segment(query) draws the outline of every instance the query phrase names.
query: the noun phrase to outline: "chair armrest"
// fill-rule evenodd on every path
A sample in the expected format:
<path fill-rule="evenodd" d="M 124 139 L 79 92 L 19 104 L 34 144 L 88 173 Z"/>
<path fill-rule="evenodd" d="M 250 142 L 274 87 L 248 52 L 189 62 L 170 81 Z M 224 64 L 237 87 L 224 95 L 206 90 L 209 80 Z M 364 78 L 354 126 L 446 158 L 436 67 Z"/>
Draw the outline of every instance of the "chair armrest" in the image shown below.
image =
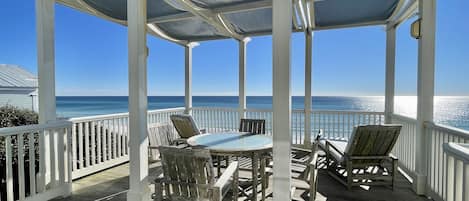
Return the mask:
<path fill-rule="evenodd" d="M 326 139 L 326 148 L 327 150 L 325 151 L 329 152 L 329 147 L 332 147 L 336 152 L 342 156 L 344 156 L 344 152 L 343 154 L 342 151 L 341 151 L 336 147 L 328 141 Z"/>
<path fill-rule="evenodd" d="M 228 180 L 229 182 L 230 177 L 234 177 L 238 172 L 238 162 L 236 161 L 237 162 L 232 162 L 223 173 L 219 178 L 215 184 L 214 183 L 214 187 L 218 187 L 220 188 L 227 184 Z"/>
<path fill-rule="evenodd" d="M 187 142 L 187 140 L 186 139 L 178 138 L 179 139 L 175 139 L 171 141 L 171 144 L 176 144 L 177 145 L 182 144 L 186 144 Z"/>
<path fill-rule="evenodd" d="M 211 189 L 212 197 L 215 200 L 222 200 L 223 195 L 224 196 L 222 191 L 223 187 L 227 185 L 229 181 L 230 177 L 233 177 L 233 181 L 234 185 L 233 186 L 233 190 L 236 192 L 238 189 L 238 162 L 232 162 L 223 173 L 219 178 Z"/>
<path fill-rule="evenodd" d="M 201 129 L 199 130 L 201 134 L 203 134 L 207 133 L 207 129 Z"/>
<path fill-rule="evenodd" d="M 309 149 L 299 147 L 295 147 L 293 146 L 290 148 L 295 151 L 306 152 L 304 153 L 309 153 L 312 151 Z"/>
<path fill-rule="evenodd" d="M 316 169 L 318 157 L 318 153 L 317 152 L 313 154 L 310 162 L 308 165 L 309 165 L 311 171 L 315 169 Z"/>
<path fill-rule="evenodd" d="M 348 158 L 351 160 L 370 160 L 377 159 L 392 160 L 390 161 L 395 160 L 396 160 L 398 159 L 393 156 L 349 156 Z"/>
<path fill-rule="evenodd" d="M 151 151 L 151 149 L 158 149 L 160 147 L 156 146 L 150 146 L 148 147 Z"/>

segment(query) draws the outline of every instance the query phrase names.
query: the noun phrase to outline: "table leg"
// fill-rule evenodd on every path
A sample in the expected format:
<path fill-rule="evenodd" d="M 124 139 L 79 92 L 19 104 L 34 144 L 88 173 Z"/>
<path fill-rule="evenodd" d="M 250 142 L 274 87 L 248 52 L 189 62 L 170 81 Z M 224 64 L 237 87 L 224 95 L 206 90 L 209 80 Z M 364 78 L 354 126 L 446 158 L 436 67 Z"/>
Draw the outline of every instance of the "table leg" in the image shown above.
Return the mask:
<path fill-rule="evenodd" d="M 221 157 L 219 156 L 215 157 L 217 158 L 217 173 L 218 179 L 221 175 Z"/>
<path fill-rule="evenodd" d="M 257 192 L 258 174 L 258 163 L 259 157 L 258 153 L 254 153 L 252 159 L 252 172 L 253 186 L 253 190 L 252 201 L 257 201 Z"/>
<path fill-rule="evenodd" d="M 260 200 L 264 201 L 265 200 L 266 184 L 266 175 L 265 170 L 266 164 L 266 160 L 265 158 L 261 156 L 260 159 L 260 173 L 261 183 L 262 189 L 261 188 L 262 199 Z"/>

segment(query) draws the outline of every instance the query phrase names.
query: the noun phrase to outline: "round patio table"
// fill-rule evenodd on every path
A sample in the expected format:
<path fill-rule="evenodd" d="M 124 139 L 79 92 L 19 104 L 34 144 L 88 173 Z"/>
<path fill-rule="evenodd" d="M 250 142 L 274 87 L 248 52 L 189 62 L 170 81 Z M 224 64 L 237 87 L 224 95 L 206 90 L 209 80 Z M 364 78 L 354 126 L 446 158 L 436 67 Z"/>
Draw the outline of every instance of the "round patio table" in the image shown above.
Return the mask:
<path fill-rule="evenodd" d="M 261 156 L 264 154 L 272 151 L 272 138 L 271 136 L 241 132 L 225 132 L 223 133 L 210 133 L 193 136 L 187 140 L 188 144 L 193 147 L 208 149 L 212 155 L 221 156 L 233 156 L 237 157 L 242 156 L 251 158 L 252 164 L 252 180 L 253 192 L 251 200 L 257 201 L 257 190 L 258 181 L 257 176 L 259 172 L 259 160 L 260 162 L 260 172 L 263 183 L 262 188 L 262 197 L 264 200 L 265 194 L 265 160 Z"/>

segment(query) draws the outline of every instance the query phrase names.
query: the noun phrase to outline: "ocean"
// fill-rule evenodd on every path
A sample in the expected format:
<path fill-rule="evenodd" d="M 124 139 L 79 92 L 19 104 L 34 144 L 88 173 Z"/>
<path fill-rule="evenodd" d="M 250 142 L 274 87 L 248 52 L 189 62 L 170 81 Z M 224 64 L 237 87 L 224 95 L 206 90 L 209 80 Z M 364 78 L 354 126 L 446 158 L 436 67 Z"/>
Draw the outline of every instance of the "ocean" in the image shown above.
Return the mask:
<path fill-rule="evenodd" d="M 57 115 L 60 117 L 77 117 L 128 112 L 128 97 L 118 96 L 93 96 L 95 97 L 84 96 L 74 97 L 68 96 L 57 97 Z M 467 130 L 469 130 L 469 97 L 461 96 L 437 96 L 435 100 L 434 112 L 435 122 Z M 324 96 L 314 96 L 312 104 L 313 110 L 336 110 L 359 111 L 384 111 L 384 97 L 378 96 L 354 97 Z M 234 96 L 193 96 L 193 107 L 229 107 L 234 108 L 238 107 L 238 97 Z M 158 109 L 180 107 L 184 106 L 184 96 L 152 96 L 148 98 L 148 104 L 149 110 Z M 399 96 L 395 98 L 395 112 L 402 115 L 412 117 L 416 116 L 416 96 Z M 266 109 L 272 108 L 272 96 L 247 96 L 247 108 Z M 292 96 L 292 109 L 304 109 L 304 97 L 300 96 Z"/>

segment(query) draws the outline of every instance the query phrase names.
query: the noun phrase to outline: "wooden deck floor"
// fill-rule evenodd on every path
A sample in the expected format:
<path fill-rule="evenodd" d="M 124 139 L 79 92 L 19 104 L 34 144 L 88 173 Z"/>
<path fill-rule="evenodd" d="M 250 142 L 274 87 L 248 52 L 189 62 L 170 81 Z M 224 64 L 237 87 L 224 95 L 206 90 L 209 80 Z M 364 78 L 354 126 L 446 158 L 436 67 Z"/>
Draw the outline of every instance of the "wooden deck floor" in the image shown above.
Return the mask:
<path fill-rule="evenodd" d="M 397 186 L 395 191 L 385 187 L 357 188 L 349 191 L 339 183 L 331 178 L 325 171 L 319 171 L 319 177 L 318 196 L 317 200 L 322 201 L 423 201 L 429 199 L 415 195 L 411 189 L 411 184 L 401 175 L 398 176 Z M 57 201 L 122 201 L 126 200 L 126 192 L 129 187 L 128 182 L 129 168 L 128 164 L 124 164 L 78 180 L 73 182 L 73 193 L 70 197 L 54 200 Z M 294 196 L 294 200 L 308 200 L 306 193 L 297 191 Z M 158 163 L 152 165 L 150 173 L 156 174 L 162 172 Z M 271 190 L 268 190 L 270 196 L 266 200 L 272 200 L 271 194 Z M 246 200 L 246 198 L 241 198 L 238 200 Z"/>

